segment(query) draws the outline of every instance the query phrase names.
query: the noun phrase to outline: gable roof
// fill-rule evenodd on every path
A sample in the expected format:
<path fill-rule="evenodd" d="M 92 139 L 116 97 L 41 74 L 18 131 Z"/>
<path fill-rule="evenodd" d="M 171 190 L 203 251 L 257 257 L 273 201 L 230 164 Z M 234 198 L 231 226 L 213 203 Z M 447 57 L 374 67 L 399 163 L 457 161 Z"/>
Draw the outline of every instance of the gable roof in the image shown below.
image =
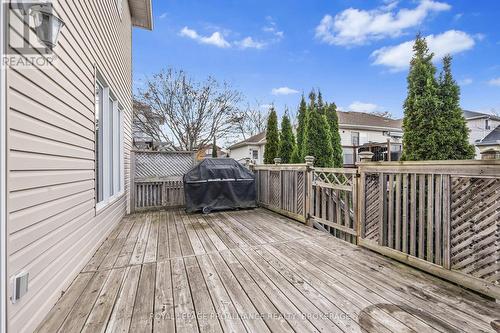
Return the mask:
<path fill-rule="evenodd" d="M 499 125 L 484 138 L 481 142 L 477 143 L 477 145 L 491 145 L 500 144 L 500 125 Z"/>
<path fill-rule="evenodd" d="M 465 118 L 468 120 L 475 119 L 487 118 L 490 119 L 499 120 L 500 122 L 500 117 L 490 114 L 483 113 L 472 111 L 466 110 L 462 110 Z"/>
<path fill-rule="evenodd" d="M 143 28 L 149 30 L 153 30 L 153 20 L 152 5 L 151 0 L 128 0 L 130 8 L 132 23 L 133 26 Z"/>
<path fill-rule="evenodd" d="M 266 134 L 266 132 L 264 131 L 248 138 L 248 139 L 239 142 L 229 147 L 229 149 L 233 149 L 248 145 L 260 145 L 265 144 Z"/>
<path fill-rule="evenodd" d="M 347 125 L 349 127 L 372 127 L 389 129 L 396 130 L 402 130 L 402 120 L 397 118 L 397 120 L 384 117 L 369 113 L 362 112 L 344 111 L 337 111 L 338 116 L 339 120 L 339 126 Z"/>

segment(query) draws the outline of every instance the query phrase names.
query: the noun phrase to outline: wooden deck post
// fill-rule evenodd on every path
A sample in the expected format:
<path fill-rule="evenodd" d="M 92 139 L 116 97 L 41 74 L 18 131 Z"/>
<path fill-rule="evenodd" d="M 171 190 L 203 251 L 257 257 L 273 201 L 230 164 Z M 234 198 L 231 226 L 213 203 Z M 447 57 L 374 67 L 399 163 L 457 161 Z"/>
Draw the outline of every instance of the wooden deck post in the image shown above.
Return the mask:
<path fill-rule="evenodd" d="M 306 224 L 307 225 L 312 227 L 313 224 L 311 218 L 311 210 L 313 206 L 313 191 L 312 187 L 314 166 L 314 156 L 306 156 L 305 159 L 306 165 L 307 167 L 305 181 L 305 207 L 304 212 Z"/>
<path fill-rule="evenodd" d="M 135 187 L 135 182 L 136 160 L 136 155 L 134 150 L 130 150 L 130 164 L 129 185 L 129 196 L 130 200 L 129 207 L 129 213 L 134 213 L 135 211 L 136 200 L 135 195 L 136 191 Z"/>

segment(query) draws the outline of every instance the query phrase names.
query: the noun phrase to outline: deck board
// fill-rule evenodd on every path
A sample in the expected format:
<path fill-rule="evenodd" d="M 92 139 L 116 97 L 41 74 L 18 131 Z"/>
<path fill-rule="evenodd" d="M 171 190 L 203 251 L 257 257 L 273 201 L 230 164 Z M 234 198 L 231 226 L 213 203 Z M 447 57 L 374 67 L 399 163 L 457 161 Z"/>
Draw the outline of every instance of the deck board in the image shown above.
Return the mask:
<path fill-rule="evenodd" d="M 384 332 L 495 332 L 489 323 L 500 318 L 500 305 L 454 285 L 360 247 L 341 241 L 316 230 L 264 209 L 223 212 L 206 215 L 187 214 L 180 210 L 142 213 L 126 217 L 110 234 L 38 328 L 37 332 L 171 332 Z"/>

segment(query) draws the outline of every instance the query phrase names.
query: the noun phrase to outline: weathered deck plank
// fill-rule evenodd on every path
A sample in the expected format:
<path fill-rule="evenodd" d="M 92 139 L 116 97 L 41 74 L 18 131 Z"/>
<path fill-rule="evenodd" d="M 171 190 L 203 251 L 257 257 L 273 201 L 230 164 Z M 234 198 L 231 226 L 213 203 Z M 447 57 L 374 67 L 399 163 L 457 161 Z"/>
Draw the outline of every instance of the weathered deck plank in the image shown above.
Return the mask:
<path fill-rule="evenodd" d="M 494 332 L 490 322 L 500 318 L 500 305 L 451 284 L 369 251 L 344 242 L 270 211 L 258 210 L 217 213 L 208 216 L 192 215 L 179 211 L 155 212 L 138 214 L 125 218 L 104 242 L 40 326 L 37 332 L 105 332 L 244 332 L 248 331 L 297 332 Z M 421 246 L 421 240 L 408 240 L 410 250 Z"/>

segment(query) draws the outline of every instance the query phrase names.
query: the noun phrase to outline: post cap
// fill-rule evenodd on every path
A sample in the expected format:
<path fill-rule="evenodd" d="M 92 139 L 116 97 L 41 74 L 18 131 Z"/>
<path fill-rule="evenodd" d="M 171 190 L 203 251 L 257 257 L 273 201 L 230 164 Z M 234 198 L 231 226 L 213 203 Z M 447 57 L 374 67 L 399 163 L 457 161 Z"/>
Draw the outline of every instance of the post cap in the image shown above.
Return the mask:
<path fill-rule="evenodd" d="M 314 163 L 315 157 L 313 156 L 305 156 L 305 160 L 306 164 L 311 165 L 315 164 Z"/>
<path fill-rule="evenodd" d="M 361 162 L 368 162 L 372 161 L 372 159 L 374 155 L 374 153 L 367 151 L 363 151 L 358 154 L 359 157 Z"/>

